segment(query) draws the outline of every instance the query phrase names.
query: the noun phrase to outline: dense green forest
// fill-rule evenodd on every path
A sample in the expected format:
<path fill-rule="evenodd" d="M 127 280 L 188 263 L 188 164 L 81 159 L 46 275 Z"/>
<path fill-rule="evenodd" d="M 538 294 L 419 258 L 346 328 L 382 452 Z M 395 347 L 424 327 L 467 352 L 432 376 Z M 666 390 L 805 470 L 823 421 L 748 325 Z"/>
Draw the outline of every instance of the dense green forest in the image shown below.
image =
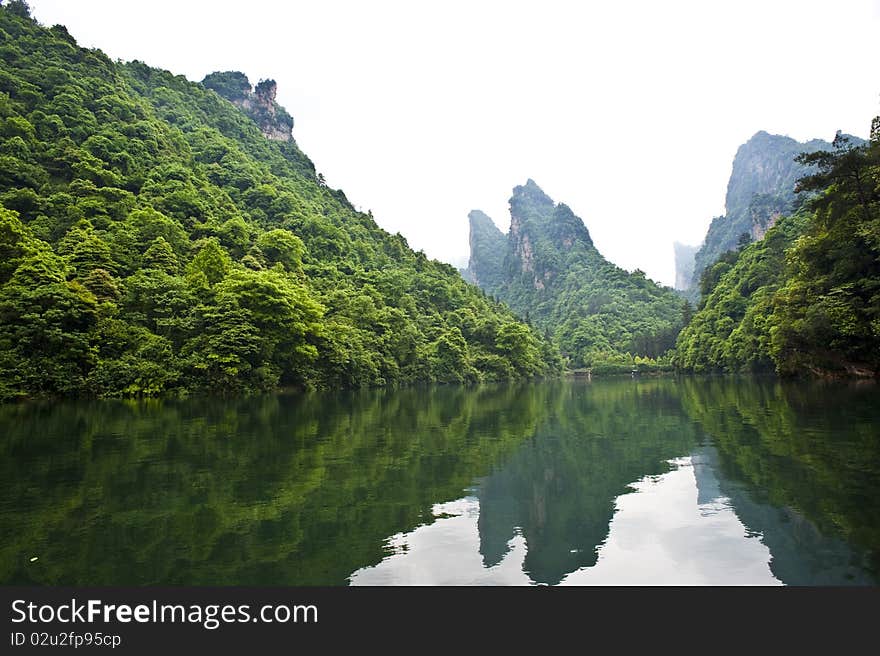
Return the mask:
<path fill-rule="evenodd" d="M 7 2 L 0 15 L 0 399 L 50 395 L 152 395 L 174 390 L 257 390 L 281 385 L 332 388 L 428 381 L 459 382 L 536 376 L 559 370 L 560 358 L 551 343 L 477 288 L 464 282 L 453 268 L 411 250 L 402 236 L 381 231 L 370 214 L 356 212 L 341 191 L 330 189 L 289 134 L 294 120 L 274 102 L 275 82 L 264 80 L 254 88 L 241 73 L 215 73 L 199 84 L 139 62 L 115 63 L 99 51 L 80 48 L 63 26 L 42 27 L 31 19 L 24 2 Z"/>
<path fill-rule="evenodd" d="M 801 154 L 798 162 L 813 167 L 815 172 L 800 179 L 797 190 L 812 195 L 797 213 L 779 220 L 761 241 L 727 252 L 703 272 L 700 282 L 702 300 L 698 311 L 677 340 L 676 364 L 685 371 L 739 371 L 774 370 L 783 374 L 877 375 L 880 370 L 880 116 L 873 121 L 870 143 L 861 142 L 839 134 L 831 149 Z"/>
<path fill-rule="evenodd" d="M 625 370 L 635 366 L 645 369 L 657 368 L 664 363 L 688 314 L 684 301 L 670 288 L 661 286 L 646 277 L 643 271 L 627 272 L 605 259 L 595 247 L 584 223 L 566 204 L 553 202 L 533 180 L 515 188 L 510 202 L 511 228 L 505 237 L 484 213 L 476 211 L 469 214 L 471 257 L 466 274 L 488 293 L 502 300 L 545 332 L 559 347 L 571 367 L 591 367 L 594 372 Z"/>
<path fill-rule="evenodd" d="M 824 151 L 819 141 L 800 144 L 794 167 L 774 167 L 772 185 L 804 173 L 797 190 L 811 196 L 793 214 L 775 219 L 792 199 L 773 200 L 754 185 L 744 187 L 752 201 L 740 208 L 758 230 L 701 272 L 697 313 L 669 289 L 612 265 L 597 251 L 583 222 L 565 204 L 556 204 L 532 181 L 513 190 L 510 234 L 504 235 L 483 212 L 471 212 L 471 261 L 466 275 L 483 289 L 465 283 L 453 268 L 412 250 L 401 235 L 381 231 L 370 214 L 356 211 L 341 191 L 330 188 L 292 138 L 293 117 L 275 102 L 275 82 L 263 79 L 255 86 L 240 72 L 214 72 L 198 84 L 139 62 L 115 63 L 99 51 L 80 48 L 62 25 L 46 28 L 31 20 L 24 2 L 6 2 L 0 13 L 0 400 L 48 395 L 133 396 L 197 390 L 244 391 L 279 387 L 342 388 L 428 381 L 471 382 L 554 374 L 566 364 L 600 371 L 677 367 L 682 370 L 874 375 L 880 370 L 880 183 L 877 121 L 868 143 L 842 134 Z"/>
<path fill-rule="evenodd" d="M 699 281 L 702 273 L 726 253 L 736 248 L 745 233 L 751 241 L 760 240 L 780 216 L 792 213 L 799 205 L 801 200 L 795 190 L 799 179 L 814 172 L 812 165 L 799 159 L 798 155 L 831 149 L 832 144 L 818 138 L 802 143 L 786 136 L 759 131 L 738 148 L 734 158 L 725 198 L 725 215 L 713 218 L 702 245 L 692 254 L 682 253 L 676 259 L 677 277 L 684 285 L 678 286 L 693 303 L 700 299 Z M 860 138 L 849 136 L 858 143 L 863 143 Z"/>

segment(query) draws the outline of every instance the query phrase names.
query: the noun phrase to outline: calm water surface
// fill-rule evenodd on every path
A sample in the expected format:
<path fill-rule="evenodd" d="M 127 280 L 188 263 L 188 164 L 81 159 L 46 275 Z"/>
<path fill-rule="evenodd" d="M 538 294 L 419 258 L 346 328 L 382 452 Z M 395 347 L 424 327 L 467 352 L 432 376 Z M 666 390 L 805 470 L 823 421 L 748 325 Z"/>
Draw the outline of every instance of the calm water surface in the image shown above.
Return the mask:
<path fill-rule="evenodd" d="M 880 583 L 880 390 L 873 384 L 783 383 L 769 379 L 667 379 L 574 381 L 218 399 L 78 402 L 0 406 L 0 534 L 0 584 L 114 585 L 135 584 L 248 585 L 445 584 L 674 584 L 847 585 Z"/>

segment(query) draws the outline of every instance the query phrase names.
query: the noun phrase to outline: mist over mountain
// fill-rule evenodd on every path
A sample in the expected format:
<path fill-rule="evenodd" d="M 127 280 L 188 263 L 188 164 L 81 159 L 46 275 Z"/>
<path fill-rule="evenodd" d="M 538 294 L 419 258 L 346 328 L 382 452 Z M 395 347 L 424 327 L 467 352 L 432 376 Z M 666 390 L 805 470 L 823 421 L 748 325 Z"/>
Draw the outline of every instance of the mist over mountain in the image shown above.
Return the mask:
<path fill-rule="evenodd" d="M 675 262 L 675 275 L 674 288 L 678 290 L 688 290 L 692 285 L 694 262 L 694 256 L 700 247 L 684 244 L 677 241 L 673 243 L 673 247 Z"/>

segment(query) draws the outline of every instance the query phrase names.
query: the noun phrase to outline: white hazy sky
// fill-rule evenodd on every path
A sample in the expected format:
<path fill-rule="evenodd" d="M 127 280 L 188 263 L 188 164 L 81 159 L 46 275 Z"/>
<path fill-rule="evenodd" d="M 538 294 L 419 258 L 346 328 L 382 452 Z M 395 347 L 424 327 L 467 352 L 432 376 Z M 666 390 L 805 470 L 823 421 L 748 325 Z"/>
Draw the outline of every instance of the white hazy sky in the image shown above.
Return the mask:
<path fill-rule="evenodd" d="M 100 48 L 113 58 L 141 60 L 197 81 L 215 70 L 242 70 L 254 83 L 269 76 L 278 82 L 278 100 L 295 118 L 294 137 L 332 187 L 341 188 L 358 209 L 372 210 L 377 222 L 433 257 L 459 263 L 467 258 L 468 211 L 482 208 L 506 232 L 511 188 L 531 177 L 555 200 L 567 203 L 584 220 L 602 254 L 626 269 L 642 268 L 653 279 L 671 285 L 674 277 L 672 242 L 700 243 L 712 217 L 721 213 L 735 149 L 759 129 L 800 139 L 833 138 L 836 129 L 866 137 L 872 117 L 880 113 L 880 0 L 798 0 L 556 2 L 549 0 L 492 2 L 476 0 L 435 2 L 335 0 L 276 2 L 65 0 L 29 0 L 34 15 L 43 25 L 64 24 L 81 45 Z"/>

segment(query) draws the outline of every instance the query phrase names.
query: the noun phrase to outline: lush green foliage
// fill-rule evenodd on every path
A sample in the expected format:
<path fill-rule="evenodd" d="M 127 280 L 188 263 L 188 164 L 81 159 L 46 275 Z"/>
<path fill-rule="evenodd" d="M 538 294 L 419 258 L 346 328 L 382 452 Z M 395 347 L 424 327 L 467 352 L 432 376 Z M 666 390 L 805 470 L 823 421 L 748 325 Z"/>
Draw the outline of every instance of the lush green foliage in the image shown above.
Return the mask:
<path fill-rule="evenodd" d="M 772 370 L 774 366 L 770 354 L 770 341 L 768 315 L 772 313 L 772 298 L 781 281 L 785 262 L 785 251 L 803 230 L 807 217 L 800 214 L 782 219 L 767 233 L 764 239 L 749 246 L 725 253 L 716 263 L 704 271 L 700 281 L 701 299 L 699 310 L 679 335 L 675 363 L 679 368 L 699 372 L 717 370 L 736 371 L 749 370 L 753 371 Z"/>
<path fill-rule="evenodd" d="M 725 201 L 725 215 L 713 218 L 703 243 L 694 255 L 691 279 L 692 287 L 688 295 L 691 301 L 699 300 L 698 287 L 701 275 L 729 250 L 736 248 L 742 234 L 748 234 L 753 239 L 760 238 L 779 215 L 789 214 L 795 209 L 798 201 L 795 191 L 797 179 L 811 172 L 811 164 L 796 160 L 798 155 L 829 148 L 831 144 L 817 138 L 802 144 L 786 136 L 772 135 L 760 130 L 739 148 L 735 156 Z"/>
<path fill-rule="evenodd" d="M 761 241 L 721 257 L 701 278 L 704 296 L 701 308 L 678 338 L 676 362 L 683 369 L 696 371 L 717 370 L 731 371 L 773 369 L 784 374 L 817 373 L 843 373 L 875 376 L 880 369 L 880 136 L 876 119 L 870 144 L 856 144 L 844 136 L 838 136 L 831 150 L 802 155 L 800 162 L 816 166 L 816 173 L 801 179 L 798 190 L 820 193 L 808 203 L 809 209 L 779 221 Z"/>
<path fill-rule="evenodd" d="M 672 347 L 683 322 L 684 303 L 671 289 L 661 287 L 637 270 L 631 274 L 607 261 L 596 249 L 583 222 L 564 204 L 556 204 L 530 179 L 526 185 L 515 188 L 511 203 L 511 230 L 504 247 L 506 251 L 500 265 L 481 256 L 497 246 L 498 240 L 489 231 L 481 229 L 471 214 L 471 271 L 477 273 L 478 283 L 489 293 L 506 302 L 515 310 L 552 336 L 573 367 L 593 367 L 594 371 L 634 366 L 637 360 L 653 366 Z"/>
<path fill-rule="evenodd" d="M 870 145 L 854 146 L 845 138 L 836 138 L 833 151 L 816 153 L 804 160 L 818 164 L 819 172 L 801 181 L 801 188 L 808 191 L 826 190 L 812 202 L 816 217 L 788 255 L 789 275 L 774 299 L 774 327 L 771 331 L 771 352 L 781 372 L 796 373 L 803 369 L 814 371 L 841 371 L 858 374 L 880 374 L 880 120 L 875 118 Z"/>
<path fill-rule="evenodd" d="M 402 236 L 382 232 L 370 216 L 355 211 L 341 191 L 329 189 L 285 130 L 289 116 L 271 100 L 271 80 L 258 86 L 262 126 L 211 89 L 141 63 L 116 64 L 99 51 L 79 48 L 63 26 L 39 27 L 15 2 L 0 9 L 0 289 L 0 398 L 53 394 L 142 395 L 177 389 L 250 390 L 285 385 L 329 387 L 376 385 L 427 380 L 472 381 L 543 374 L 558 368 L 558 357 L 540 335 L 520 325 L 512 313 L 463 281 L 451 267 L 412 251 Z M 242 74 L 214 74 L 206 80 L 230 97 L 250 93 L 250 84 Z M 277 141 L 263 137 L 272 120 L 279 126 Z"/>
<path fill-rule="evenodd" d="M 202 80 L 202 84 L 207 88 L 214 90 L 220 95 L 230 100 L 237 99 L 244 99 L 251 90 L 251 85 L 248 79 L 243 73 L 235 71 L 228 71 L 224 72 L 215 72 L 208 75 Z"/>

